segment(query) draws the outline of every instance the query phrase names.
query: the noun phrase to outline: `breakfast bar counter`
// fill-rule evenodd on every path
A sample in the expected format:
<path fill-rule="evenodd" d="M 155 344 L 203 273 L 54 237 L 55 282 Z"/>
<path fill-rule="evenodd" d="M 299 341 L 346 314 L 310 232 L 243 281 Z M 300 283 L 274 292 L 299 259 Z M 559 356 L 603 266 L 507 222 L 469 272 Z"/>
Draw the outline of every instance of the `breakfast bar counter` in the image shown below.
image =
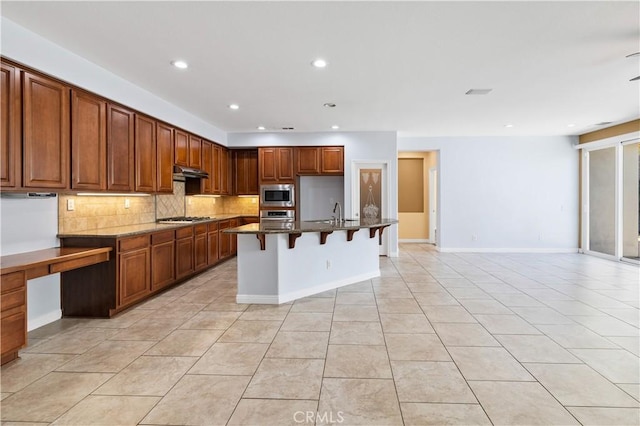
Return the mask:
<path fill-rule="evenodd" d="M 238 291 L 236 299 L 237 303 L 279 304 L 379 276 L 379 247 L 384 229 L 399 222 L 395 219 L 364 220 L 349 220 L 337 223 L 327 220 L 286 222 L 274 221 L 265 221 L 228 229 L 223 232 L 238 235 L 237 251 L 238 261 Z"/>

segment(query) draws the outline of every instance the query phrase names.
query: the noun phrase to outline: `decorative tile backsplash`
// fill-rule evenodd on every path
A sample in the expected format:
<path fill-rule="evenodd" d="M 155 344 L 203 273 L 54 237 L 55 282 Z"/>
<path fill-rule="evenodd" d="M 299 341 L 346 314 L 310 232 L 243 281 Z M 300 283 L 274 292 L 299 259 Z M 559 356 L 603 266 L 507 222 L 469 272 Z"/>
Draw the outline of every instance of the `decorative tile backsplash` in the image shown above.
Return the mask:
<path fill-rule="evenodd" d="M 214 217 L 221 214 L 258 215 L 258 197 L 213 197 L 185 196 L 185 186 L 183 182 L 174 182 L 174 193 L 170 195 L 134 196 L 86 196 L 62 195 L 58 197 L 58 215 L 59 233 L 67 233 L 118 226 L 134 225 L 155 222 L 156 218 L 162 218 L 180 216 L 209 216 Z M 75 208 L 72 212 L 67 210 L 67 203 L 69 199 L 74 199 Z M 125 209 L 125 200 L 129 200 L 129 207 Z"/>

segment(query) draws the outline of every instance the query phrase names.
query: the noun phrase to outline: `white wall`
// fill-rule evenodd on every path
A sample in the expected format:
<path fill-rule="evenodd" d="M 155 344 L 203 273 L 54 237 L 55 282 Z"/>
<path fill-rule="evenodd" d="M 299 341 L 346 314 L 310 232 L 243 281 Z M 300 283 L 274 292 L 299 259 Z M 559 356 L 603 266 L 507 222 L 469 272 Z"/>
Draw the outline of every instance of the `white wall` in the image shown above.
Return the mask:
<path fill-rule="evenodd" d="M 60 246 L 56 236 L 58 228 L 58 211 L 57 198 L 43 199 L 13 199 L 1 198 L 0 203 L 0 244 L 1 256 Z M 27 325 L 29 331 L 61 318 L 60 289 L 60 274 L 54 274 L 28 281 L 27 294 Z"/>
<path fill-rule="evenodd" d="M 568 136 L 546 137 L 444 137 L 398 138 L 398 151 L 420 151 L 439 150 L 439 202 L 438 245 L 442 251 L 578 251 L 578 156 L 573 146 L 578 138 Z"/>
<path fill-rule="evenodd" d="M 333 216 L 338 217 L 338 213 L 332 213 L 337 201 L 344 207 L 344 180 L 343 176 L 300 176 L 297 190 L 299 201 L 298 207 L 299 215 L 299 220 L 308 220 L 327 219 Z M 343 218 L 350 216 L 343 211 Z"/>
<path fill-rule="evenodd" d="M 3 16 L 0 22 L 2 55 L 23 64 L 137 110 L 219 143 L 226 144 L 226 133 L 197 117 L 185 111 L 97 65 L 61 47 L 7 19 Z"/>
<path fill-rule="evenodd" d="M 351 167 L 353 161 L 363 161 L 375 163 L 388 163 L 389 201 L 389 218 L 397 218 L 397 132 L 318 132 L 313 133 L 232 133 L 227 136 L 228 146 L 233 147 L 288 146 L 317 146 L 336 145 L 345 147 L 344 195 L 345 199 L 344 210 L 348 215 L 352 210 L 352 178 Z M 389 256 L 398 256 L 398 245 L 397 226 L 393 225 L 383 235 L 389 237 Z"/>

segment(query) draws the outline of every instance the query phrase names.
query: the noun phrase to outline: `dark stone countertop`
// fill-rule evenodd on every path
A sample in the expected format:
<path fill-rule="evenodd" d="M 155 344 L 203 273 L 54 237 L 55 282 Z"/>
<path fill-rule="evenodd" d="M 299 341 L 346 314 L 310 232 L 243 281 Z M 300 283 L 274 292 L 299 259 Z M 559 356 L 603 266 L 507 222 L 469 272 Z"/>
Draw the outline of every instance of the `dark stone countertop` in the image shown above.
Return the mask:
<path fill-rule="evenodd" d="M 263 221 L 260 223 L 254 223 L 224 230 L 223 233 L 238 234 L 292 234 L 314 232 L 329 232 L 343 230 L 356 230 L 364 228 L 376 228 L 389 226 L 398 223 L 398 219 L 384 219 L 370 220 L 364 219 L 362 220 L 347 220 L 340 224 L 334 224 L 327 220 L 286 222 L 274 221 Z"/>

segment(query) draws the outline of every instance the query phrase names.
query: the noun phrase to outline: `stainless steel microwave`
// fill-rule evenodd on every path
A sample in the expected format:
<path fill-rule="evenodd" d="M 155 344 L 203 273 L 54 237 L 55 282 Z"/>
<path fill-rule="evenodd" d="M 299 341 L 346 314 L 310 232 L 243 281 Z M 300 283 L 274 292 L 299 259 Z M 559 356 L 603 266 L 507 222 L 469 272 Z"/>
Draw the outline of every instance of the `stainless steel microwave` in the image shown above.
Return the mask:
<path fill-rule="evenodd" d="M 279 184 L 277 185 L 262 185 L 260 188 L 260 207 L 295 207 L 295 193 L 293 184 Z"/>

